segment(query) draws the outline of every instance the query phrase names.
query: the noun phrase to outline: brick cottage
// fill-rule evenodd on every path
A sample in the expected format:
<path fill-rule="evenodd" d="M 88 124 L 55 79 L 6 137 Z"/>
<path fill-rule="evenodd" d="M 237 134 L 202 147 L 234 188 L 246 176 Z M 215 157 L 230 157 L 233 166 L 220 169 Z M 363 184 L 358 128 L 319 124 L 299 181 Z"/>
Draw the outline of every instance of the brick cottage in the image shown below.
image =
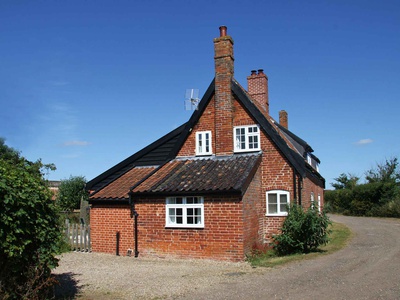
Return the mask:
<path fill-rule="evenodd" d="M 269 115 L 268 79 L 262 70 L 252 71 L 248 79 L 248 92 L 234 78 L 233 39 L 227 35 L 227 27 L 220 26 L 220 37 L 214 39 L 215 55 L 215 76 L 189 121 L 90 181 L 86 188 L 90 190 L 92 246 L 93 251 L 98 252 L 144 255 L 163 257 L 205 258 L 240 261 L 255 248 L 260 248 L 271 242 L 272 235 L 278 232 L 287 213 L 287 204 L 297 203 L 306 208 L 313 202 L 322 208 L 325 182 L 318 169 L 319 159 L 312 154 L 313 150 L 306 142 L 288 130 L 288 117 L 286 111 L 279 111 L 279 124 Z"/>

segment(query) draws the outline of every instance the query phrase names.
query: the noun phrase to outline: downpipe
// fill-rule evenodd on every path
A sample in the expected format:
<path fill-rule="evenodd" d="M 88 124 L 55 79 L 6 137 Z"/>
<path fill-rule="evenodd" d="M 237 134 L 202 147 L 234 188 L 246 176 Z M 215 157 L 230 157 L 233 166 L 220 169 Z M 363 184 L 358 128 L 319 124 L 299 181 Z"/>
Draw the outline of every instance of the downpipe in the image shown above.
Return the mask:
<path fill-rule="evenodd" d="M 136 259 L 139 255 L 138 246 L 138 217 L 139 215 L 135 209 L 135 204 L 132 198 L 132 196 L 130 192 L 129 194 L 129 202 L 131 210 L 131 215 L 130 213 L 131 218 L 134 218 L 134 256 Z"/>

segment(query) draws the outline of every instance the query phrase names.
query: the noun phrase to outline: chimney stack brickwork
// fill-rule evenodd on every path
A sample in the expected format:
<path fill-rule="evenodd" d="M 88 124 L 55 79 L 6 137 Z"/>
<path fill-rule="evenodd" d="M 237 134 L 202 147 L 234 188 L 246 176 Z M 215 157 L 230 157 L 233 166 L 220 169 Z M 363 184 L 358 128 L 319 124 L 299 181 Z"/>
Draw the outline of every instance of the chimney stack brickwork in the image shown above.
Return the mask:
<path fill-rule="evenodd" d="M 215 135 L 216 155 L 228 155 L 233 153 L 233 134 L 232 130 L 233 122 L 233 100 L 231 90 L 231 84 L 234 72 L 233 39 L 227 35 L 227 28 L 224 26 L 220 26 L 220 37 L 214 39 L 215 59 L 215 119 Z"/>
<path fill-rule="evenodd" d="M 284 128 L 288 129 L 288 114 L 285 110 L 281 110 L 280 112 L 279 110 L 279 124 L 283 126 Z"/>
<path fill-rule="evenodd" d="M 268 86 L 268 77 L 264 73 L 262 69 L 258 69 L 258 74 L 256 70 L 252 70 L 251 75 L 247 77 L 248 88 L 248 92 L 253 99 L 258 102 L 268 115 L 269 113 L 269 109 Z"/>

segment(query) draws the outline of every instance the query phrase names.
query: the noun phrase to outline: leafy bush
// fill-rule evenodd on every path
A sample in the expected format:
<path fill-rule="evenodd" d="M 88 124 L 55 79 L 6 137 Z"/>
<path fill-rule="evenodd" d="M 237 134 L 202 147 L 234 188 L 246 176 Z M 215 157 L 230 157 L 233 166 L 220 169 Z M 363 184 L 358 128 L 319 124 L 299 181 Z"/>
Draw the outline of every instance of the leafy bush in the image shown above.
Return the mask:
<path fill-rule="evenodd" d="M 318 247 L 326 244 L 329 240 L 328 236 L 329 232 L 328 227 L 331 222 L 324 212 L 319 213 L 315 206 L 313 205 L 306 211 L 299 205 L 294 204 L 290 206 L 287 218 L 285 220 L 281 229 L 281 234 L 273 236 L 275 242 L 273 246 L 278 255 L 285 255 L 297 253 L 308 253 L 317 250 Z"/>
<path fill-rule="evenodd" d="M 57 203 L 62 210 L 70 213 L 75 209 L 79 209 L 80 207 L 81 200 L 87 201 L 89 196 L 85 189 L 86 181 L 85 177 L 81 176 L 70 176 L 70 179 L 62 180 L 60 184 L 57 196 Z"/>
<path fill-rule="evenodd" d="M 366 182 L 362 184 L 358 184 L 358 177 L 342 174 L 337 178 L 334 179 L 338 182 L 331 184 L 336 190 L 325 191 L 325 205 L 329 208 L 329 212 L 340 213 L 347 215 L 363 216 L 400 217 L 400 172 L 398 169 L 398 162 L 397 158 L 392 158 L 367 171 L 365 178 Z"/>
<path fill-rule="evenodd" d="M 51 276 L 51 270 L 57 266 L 58 262 L 55 255 L 58 251 L 62 237 L 58 219 L 58 212 L 51 198 L 51 193 L 41 171 L 45 167 L 40 160 L 36 162 L 31 162 L 20 156 L 18 152 L 4 145 L 4 140 L 0 139 L 0 273 L 0 299 L 45 299 L 54 282 Z"/>

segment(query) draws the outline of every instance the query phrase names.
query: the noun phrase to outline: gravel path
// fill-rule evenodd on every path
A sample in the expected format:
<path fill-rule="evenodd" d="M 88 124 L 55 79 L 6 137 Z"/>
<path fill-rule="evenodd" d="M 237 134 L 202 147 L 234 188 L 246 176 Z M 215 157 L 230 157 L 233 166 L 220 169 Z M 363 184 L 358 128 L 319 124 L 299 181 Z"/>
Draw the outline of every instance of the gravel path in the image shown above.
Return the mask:
<path fill-rule="evenodd" d="M 60 261 L 60 265 L 53 273 L 57 275 L 62 284 L 56 290 L 59 298 L 68 299 L 236 299 L 400 299 L 400 220 L 330 216 L 333 221 L 347 224 L 356 235 L 346 248 L 333 254 L 315 259 L 298 262 L 275 268 L 252 268 L 246 263 L 236 263 L 201 260 L 181 260 L 122 257 L 111 255 L 94 253 L 88 254 L 71 252 L 63 255 Z"/>

